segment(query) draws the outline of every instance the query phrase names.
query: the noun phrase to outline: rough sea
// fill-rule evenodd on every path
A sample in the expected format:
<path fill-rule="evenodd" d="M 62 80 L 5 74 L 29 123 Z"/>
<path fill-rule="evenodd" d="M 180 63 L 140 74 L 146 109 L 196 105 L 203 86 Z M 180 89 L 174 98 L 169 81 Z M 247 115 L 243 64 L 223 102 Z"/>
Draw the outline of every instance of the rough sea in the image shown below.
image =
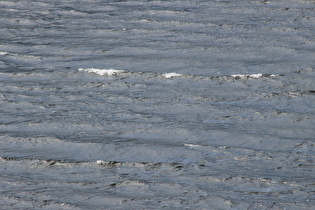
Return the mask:
<path fill-rule="evenodd" d="M 79 0 L 0 0 L 0 209 L 240 209 L 315 209 L 315 1 L 309 0 Z"/>

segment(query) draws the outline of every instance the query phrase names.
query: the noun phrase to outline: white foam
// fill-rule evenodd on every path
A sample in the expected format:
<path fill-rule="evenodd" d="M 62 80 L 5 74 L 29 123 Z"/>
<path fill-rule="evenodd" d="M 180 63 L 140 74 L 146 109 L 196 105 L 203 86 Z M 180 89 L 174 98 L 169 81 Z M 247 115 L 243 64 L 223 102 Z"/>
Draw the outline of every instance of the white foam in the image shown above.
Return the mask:
<path fill-rule="evenodd" d="M 0 51 L 0 55 L 5 55 L 10 54 L 8 52 Z"/>
<path fill-rule="evenodd" d="M 230 75 L 234 78 L 255 78 L 255 79 L 259 78 L 263 76 L 263 74 L 259 74 L 261 73 L 257 74 L 240 74 Z"/>
<path fill-rule="evenodd" d="M 184 146 L 191 147 L 201 147 L 201 145 L 189 144 L 184 144 Z"/>
<path fill-rule="evenodd" d="M 164 73 L 163 76 L 165 78 L 170 79 L 170 78 L 182 76 L 182 74 L 178 74 L 178 73 L 173 72 L 171 73 Z"/>
<path fill-rule="evenodd" d="M 104 69 L 88 68 L 80 68 L 77 70 L 81 71 L 85 71 L 89 73 L 93 73 L 98 74 L 102 76 L 106 75 L 109 76 L 115 76 L 117 75 L 125 72 L 125 70 L 121 70 L 109 69 Z"/>
<path fill-rule="evenodd" d="M 99 165 L 105 165 L 106 163 L 107 162 L 102 160 L 98 160 L 95 162 Z"/>
<path fill-rule="evenodd" d="M 143 75 L 143 72 L 128 72 L 124 70 L 108 69 L 87 68 L 78 68 L 79 71 L 84 71 L 90 73 L 94 73 L 102 76 L 106 75 L 109 76 L 115 76 L 126 73 L 130 74 L 139 75 Z M 266 77 L 273 78 L 278 76 L 280 75 L 270 74 L 266 74 L 259 73 L 255 74 L 235 74 L 224 76 L 223 77 L 223 78 L 227 77 L 231 77 L 237 79 L 246 79 L 250 78 L 257 79 L 262 77 Z M 180 77 L 184 75 L 173 72 L 169 72 L 171 73 L 164 73 L 163 72 L 162 77 L 166 79 L 170 79 L 176 77 Z M 185 75 L 185 79 L 186 78 L 196 77 L 196 75 Z M 154 76 L 154 77 L 159 76 L 162 74 L 156 73 Z M 0 55 L 5 53 L 0 51 Z M 198 76 L 201 77 L 207 77 L 205 76 Z"/>

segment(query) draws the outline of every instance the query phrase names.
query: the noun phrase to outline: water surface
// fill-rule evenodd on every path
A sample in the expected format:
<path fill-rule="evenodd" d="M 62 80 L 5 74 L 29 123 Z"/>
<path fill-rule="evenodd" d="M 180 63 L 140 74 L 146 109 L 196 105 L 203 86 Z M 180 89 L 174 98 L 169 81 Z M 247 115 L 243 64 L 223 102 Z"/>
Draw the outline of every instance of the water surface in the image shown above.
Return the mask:
<path fill-rule="evenodd" d="M 80 1 L 16 0 L 1 0 L 0 8 L 0 207 L 6 209 L 36 208 L 59 209 L 300 209 L 313 209 L 315 204 L 314 186 L 315 124 L 315 5 L 313 1 L 302 0 L 258 1 L 118 1 L 84 0 Z"/>

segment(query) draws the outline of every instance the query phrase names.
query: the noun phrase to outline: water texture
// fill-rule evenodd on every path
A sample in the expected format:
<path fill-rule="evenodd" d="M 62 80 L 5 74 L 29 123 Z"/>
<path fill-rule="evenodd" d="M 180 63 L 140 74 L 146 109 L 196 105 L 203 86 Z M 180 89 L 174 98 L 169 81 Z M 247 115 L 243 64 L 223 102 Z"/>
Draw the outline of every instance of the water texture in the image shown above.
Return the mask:
<path fill-rule="evenodd" d="M 315 202 L 315 1 L 307 0 L 230 0 L 194 1 L 68 0 L 0 0 L 0 209 L 7 209 L 259 209 L 314 209 Z"/>

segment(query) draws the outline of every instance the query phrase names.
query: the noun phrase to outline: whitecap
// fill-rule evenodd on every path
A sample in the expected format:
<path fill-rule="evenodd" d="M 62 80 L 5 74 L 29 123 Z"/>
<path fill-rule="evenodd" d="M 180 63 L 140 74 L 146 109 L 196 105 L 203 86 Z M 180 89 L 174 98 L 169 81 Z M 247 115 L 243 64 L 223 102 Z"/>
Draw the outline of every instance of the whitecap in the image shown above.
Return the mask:
<path fill-rule="evenodd" d="M 189 147 L 201 147 L 201 145 L 191 144 L 186 144 L 188 143 L 184 144 L 184 146 Z"/>
<path fill-rule="evenodd" d="M 5 55 L 10 54 L 8 52 L 0 51 L 0 55 Z"/>
<path fill-rule="evenodd" d="M 236 78 L 255 78 L 255 79 L 259 78 L 263 76 L 264 75 L 260 73 L 258 74 L 239 74 L 231 75 L 231 77 Z"/>
<path fill-rule="evenodd" d="M 80 68 L 77 70 L 81 71 L 85 71 L 89 73 L 93 73 L 98 74 L 102 76 L 106 75 L 109 76 L 115 76 L 117 75 L 125 72 L 125 70 L 108 69 L 104 69 L 88 68 Z"/>
<path fill-rule="evenodd" d="M 170 78 L 182 76 L 182 74 L 178 74 L 178 73 L 173 72 L 171 73 L 164 73 L 163 76 L 165 78 L 170 79 Z"/>
<path fill-rule="evenodd" d="M 96 161 L 97 165 L 106 165 L 107 162 L 102 160 L 98 160 Z"/>

